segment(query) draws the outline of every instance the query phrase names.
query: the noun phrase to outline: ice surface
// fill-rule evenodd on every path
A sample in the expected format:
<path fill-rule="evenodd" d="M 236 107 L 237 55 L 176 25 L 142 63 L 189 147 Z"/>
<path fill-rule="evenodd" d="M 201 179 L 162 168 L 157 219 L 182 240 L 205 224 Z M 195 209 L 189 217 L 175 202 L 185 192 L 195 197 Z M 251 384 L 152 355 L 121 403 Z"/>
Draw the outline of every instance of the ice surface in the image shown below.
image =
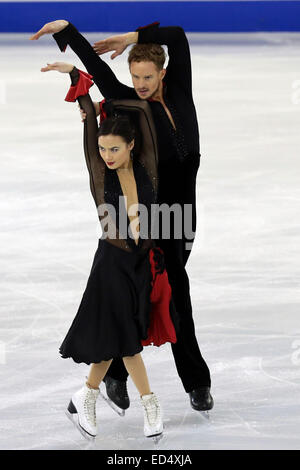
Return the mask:
<path fill-rule="evenodd" d="M 299 243 L 300 221 L 299 149 L 300 145 L 300 93 L 299 34 L 275 33 L 226 35 L 190 34 L 193 69 L 193 84 L 200 128 L 202 154 L 197 187 L 198 221 L 196 241 L 188 265 L 197 335 L 202 352 L 211 370 L 215 405 L 209 422 L 192 410 L 177 373 L 169 345 L 158 348 L 145 348 L 143 354 L 153 391 L 160 397 L 165 416 L 165 437 L 157 447 L 143 437 L 143 418 L 136 390 L 130 379 L 128 388 L 132 403 L 124 418 L 120 418 L 101 400 L 98 404 L 99 435 L 94 446 L 99 449 L 300 449 L 300 329 L 299 314 L 300 248 Z M 49 61 L 66 61 L 82 66 L 70 49 L 62 56 L 51 37 L 30 43 L 27 35 L 6 35 L 0 36 L 1 188 L 0 208 L 1 226 L 0 253 L 1 257 L 0 378 L 0 449 L 89 449 L 89 445 L 65 417 L 64 411 L 71 395 L 83 382 L 89 368 L 60 358 L 58 348 L 77 310 L 87 279 L 100 232 L 96 209 L 90 193 L 82 146 L 82 126 L 76 104 L 63 102 L 70 82 L 68 76 L 52 72 L 42 74 L 39 69 Z M 108 59 L 122 81 L 131 84 L 125 57 L 119 57 L 112 62 Z M 101 97 L 95 85 L 90 91 L 94 99 Z M 88 36 L 91 42 L 104 36 L 100 34 Z"/>

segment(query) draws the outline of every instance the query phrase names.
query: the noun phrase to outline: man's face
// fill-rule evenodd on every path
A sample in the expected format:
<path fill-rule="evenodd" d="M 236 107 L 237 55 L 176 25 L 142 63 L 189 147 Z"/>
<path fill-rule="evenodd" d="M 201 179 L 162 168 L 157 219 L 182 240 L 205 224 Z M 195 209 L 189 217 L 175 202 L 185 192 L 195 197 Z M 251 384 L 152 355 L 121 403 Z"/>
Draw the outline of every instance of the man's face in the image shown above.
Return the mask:
<path fill-rule="evenodd" d="M 130 67 L 130 71 L 132 79 L 132 82 L 136 92 L 141 99 L 148 99 L 152 97 L 159 89 L 162 85 L 162 80 L 165 74 L 165 68 L 159 71 L 156 66 L 153 62 L 131 62 Z"/>

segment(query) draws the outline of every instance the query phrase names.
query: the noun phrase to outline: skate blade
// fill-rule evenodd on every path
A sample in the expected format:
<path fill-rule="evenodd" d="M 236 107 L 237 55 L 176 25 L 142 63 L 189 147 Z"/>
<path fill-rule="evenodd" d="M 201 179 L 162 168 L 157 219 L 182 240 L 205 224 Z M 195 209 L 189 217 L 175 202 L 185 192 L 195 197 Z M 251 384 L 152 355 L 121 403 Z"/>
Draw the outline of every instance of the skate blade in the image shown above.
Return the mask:
<path fill-rule="evenodd" d="M 95 442 L 95 440 L 96 436 L 93 436 L 89 434 L 80 426 L 77 413 L 70 413 L 67 409 L 65 413 L 65 414 L 75 427 L 77 428 L 84 438 L 90 442 Z"/>
<path fill-rule="evenodd" d="M 154 443 L 154 444 L 158 444 L 164 436 L 163 432 L 161 432 L 161 433 L 153 435 L 147 436 L 147 439 L 151 439 Z"/>
<path fill-rule="evenodd" d="M 161 431 L 156 433 L 157 434 L 152 434 L 148 436 L 145 436 L 149 439 L 152 439 L 155 444 L 158 444 L 160 440 L 164 438 L 165 436 L 164 434 L 165 426 L 163 426 Z"/>
<path fill-rule="evenodd" d="M 152 439 L 155 445 L 156 443 L 156 445 L 165 437 L 163 433 L 160 434 L 155 436 L 152 436 Z"/>
<path fill-rule="evenodd" d="M 125 410 L 120 408 L 108 397 L 100 390 L 100 395 L 103 400 L 106 401 L 106 402 L 119 416 L 124 417 L 125 415 Z"/>
<path fill-rule="evenodd" d="M 210 416 L 209 411 L 198 411 L 199 414 L 204 418 L 209 421 L 210 420 Z"/>

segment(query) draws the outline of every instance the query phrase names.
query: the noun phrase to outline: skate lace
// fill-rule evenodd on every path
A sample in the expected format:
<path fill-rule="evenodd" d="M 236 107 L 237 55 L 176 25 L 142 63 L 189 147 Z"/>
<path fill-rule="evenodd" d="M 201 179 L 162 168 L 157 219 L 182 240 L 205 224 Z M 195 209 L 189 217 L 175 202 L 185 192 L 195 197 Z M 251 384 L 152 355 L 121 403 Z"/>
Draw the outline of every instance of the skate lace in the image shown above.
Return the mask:
<path fill-rule="evenodd" d="M 155 423 L 160 414 L 160 411 L 158 401 L 156 396 L 154 396 L 146 403 L 144 403 L 144 408 L 146 412 L 147 418 L 150 425 L 156 424 Z"/>
<path fill-rule="evenodd" d="M 96 426 L 96 399 L 91 391 L 87 393 L 87 394 L 84 401 L 84 411 L 88 421 L 95 426 Z"/>

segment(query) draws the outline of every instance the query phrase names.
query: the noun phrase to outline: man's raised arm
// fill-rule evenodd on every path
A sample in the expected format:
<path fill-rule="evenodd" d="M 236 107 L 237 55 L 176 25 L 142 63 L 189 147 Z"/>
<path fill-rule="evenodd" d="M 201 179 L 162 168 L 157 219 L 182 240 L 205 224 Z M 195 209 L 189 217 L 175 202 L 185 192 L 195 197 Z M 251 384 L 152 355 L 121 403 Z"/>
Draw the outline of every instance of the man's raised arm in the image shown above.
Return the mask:
<path fill-rule="evenodd" d="M 90 44 L 79 32 L 73 24 L 65 20 L 58 20 L 46 24 L 34 35 L 30 39 L 37 39 L 45 34 L 52 34 L 59 47 L 62 52 L 65 52 L 67 45 L 69 45 L 83 63 L 90 74 L 93 75 L 93 80 L 99 89 L 104 98 L 137 98 L 133 88 L 127 86 L 119 81 L 112 70 L 110 68 L 96 53 Z"/>
<path fill-rule="evenodd" d="M 189 93 L 192 93 L 192 80 L 191 61 L 189 44 L 183 28 L 176 26 L 160 27 L 158 21 L 149 25 L 138 28 L 138 43 L 154 43 L 167 46 L 168 50 L 169 60 L 167 68 L 167 73 L 165 79 L 168 84 L 176 83 Z"/>

